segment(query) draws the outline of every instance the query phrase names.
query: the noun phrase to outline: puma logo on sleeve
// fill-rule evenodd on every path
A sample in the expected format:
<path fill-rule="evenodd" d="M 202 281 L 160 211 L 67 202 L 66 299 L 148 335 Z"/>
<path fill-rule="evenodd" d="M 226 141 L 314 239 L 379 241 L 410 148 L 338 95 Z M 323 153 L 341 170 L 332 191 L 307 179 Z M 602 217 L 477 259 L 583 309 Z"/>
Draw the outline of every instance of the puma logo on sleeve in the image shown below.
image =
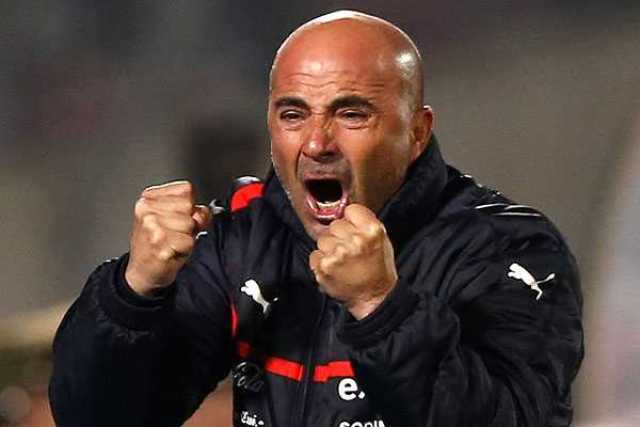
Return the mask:
<path fill-rule="evenodd" d="M 525 284 L 537 292 L 536 300 L 539 300 L 543 293 L 543 292 L 539 285 L 550 281 L 555 278 L 555 273 L 551 273 L 543 280 L 536 280 L 530 272 L 523 267 L 517 263 L 510 264 L 510 270 L 508 273 L 508 277 L 523 281 Z"/>

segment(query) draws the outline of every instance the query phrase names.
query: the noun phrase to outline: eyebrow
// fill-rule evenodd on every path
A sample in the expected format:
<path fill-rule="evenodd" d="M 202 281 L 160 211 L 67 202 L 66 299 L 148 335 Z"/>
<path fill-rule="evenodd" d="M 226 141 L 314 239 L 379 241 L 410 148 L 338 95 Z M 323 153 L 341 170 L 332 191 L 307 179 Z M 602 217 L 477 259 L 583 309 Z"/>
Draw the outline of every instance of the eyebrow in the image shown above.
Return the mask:
<path fill-rule="evenodd" d="M 348 95 L 336 99 L 332 101 L 329 108 L 333 111 L 343 108 L 352 107 L 362 107 L 370 109 L 373 109 L 373 104 L 367 99 L 363 97 L 355 95 Z"/>
<path fill-rule="evenodd" d="M 276 108 L 287 107 L 295 107 L 309 109 L 309 106 L 302 98 L 296 97 L 287 96 L 277 99 L 274 104 Z"/>
<path fill-rule="evenodd" d="M 353 107 L 363 107 L 373 109 L 374 107 L 372 103 L 366 98 L 356 95 L 347 95 L 338 98 L 332 101 L 329 108 L 332 112 L 342 108 Z M 275 108 L 288 107 L 297 107 L 299 108 L 310 109 L 309 105 L 302 98 L 289 96 L 285 96 L 276 100 L 274 104 Z"/>

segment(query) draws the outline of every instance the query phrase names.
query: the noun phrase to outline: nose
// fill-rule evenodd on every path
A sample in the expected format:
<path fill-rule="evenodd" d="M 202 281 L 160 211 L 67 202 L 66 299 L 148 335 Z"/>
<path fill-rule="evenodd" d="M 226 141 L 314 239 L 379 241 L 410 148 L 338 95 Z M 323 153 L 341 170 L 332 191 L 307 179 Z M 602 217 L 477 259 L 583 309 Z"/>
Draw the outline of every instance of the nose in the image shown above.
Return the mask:
<path fill-rule="evenodd" d="M 322 162 L 329 162 L 335 159 L 339 154 L 339 149 L 333 136 L 330 121 L 325 120 L 321 117 L 316 117 L 309 125 L 308 133 L 307 133 L 302 150 L 304 155 L 317 161 Z"/>

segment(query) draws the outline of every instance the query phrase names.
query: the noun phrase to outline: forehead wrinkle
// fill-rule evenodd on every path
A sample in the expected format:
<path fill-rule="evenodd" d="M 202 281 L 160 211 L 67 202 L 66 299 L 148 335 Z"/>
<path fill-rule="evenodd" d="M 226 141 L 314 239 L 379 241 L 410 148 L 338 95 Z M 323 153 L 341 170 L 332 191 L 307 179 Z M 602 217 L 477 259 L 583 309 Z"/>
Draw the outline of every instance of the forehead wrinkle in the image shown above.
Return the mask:
<path fill-rule="evenodd" d="M 353 79 L 344 81 L 331 79 L 327 81 L 317 81 L 316 77 L 311 77 L 303 74 L 297 73 L 290 76 L 286 76 L 282 78 L 284 81 L 273 87 L 271 91 L 288 92 L 300 92 L 304 92 L 304 88 L 310 88 L 316 90 L 323 89 L 334 85 L 338 87 L 337 92 L 340 94 L 353 92 L 367 98 L 376 96 L 383 92 L 389 85 L 382 81 L 365 81 Z M 298 81 L 300 76 L 305 80 L 309 77 L 311 81 Z M 299 86 L 292 90 L 287 86 Z M 299 87 L 301 84 L 302 88 Z"/>
<path fill-rule="evenodd" d="M 383 85 L 384 76 L 356 76 L 350 77 L 350 75 L 358 74 L 358 71 L 354 69 L 343 69 L 341 70 L 325 70 L 314 72 L 300 71 L 296 70 L 288 72 L 284 75 L 281 71 L 273 81 L 284 80 L 290 80 L 298 78 L 319 80 L 332 79 L 329 83 L 334 83 L 339 79 L 343 80 L 344 83 L 357 83 L 365 81 L 370 81 L 372 82 L 381 81 L 377 84 Z"/>

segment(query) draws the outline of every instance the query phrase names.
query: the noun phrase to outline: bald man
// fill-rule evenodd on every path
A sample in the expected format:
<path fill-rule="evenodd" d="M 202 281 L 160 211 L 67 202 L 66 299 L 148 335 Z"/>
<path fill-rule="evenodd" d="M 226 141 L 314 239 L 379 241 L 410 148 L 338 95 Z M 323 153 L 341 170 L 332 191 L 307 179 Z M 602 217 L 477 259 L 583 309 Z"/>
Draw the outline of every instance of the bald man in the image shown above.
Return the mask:
<path fill-rule="evenodd" d="M 145 188 L 136 204 L 129 253 L 98 267 L 62 323 L 54 344 L 55 362 L 50 391 L 54 417 L 60 426 L 178 426 L 187 419 L 217 383 L 231 373 L 234 383 L 234 426 L 567 426 L 571 420 L 570 386 L 582 357 L 581 298 L 575 260 L 557 230 L 540 211 L 513 202 L 444 163 L 432 131 L 432 108 L 422 105 L 423 62 L 414 44 L 405 33 L 382 19 L 354 12 L 336 12 L 313 20 L 294 31 L 278 50 L 271 72 L 268 118 L 273 167 L 265 182 L 246 177 L 237 181 L 233 194 L 212 220 L 211 209 L 195 204 L 194 188 L 186 181 Z"/>

